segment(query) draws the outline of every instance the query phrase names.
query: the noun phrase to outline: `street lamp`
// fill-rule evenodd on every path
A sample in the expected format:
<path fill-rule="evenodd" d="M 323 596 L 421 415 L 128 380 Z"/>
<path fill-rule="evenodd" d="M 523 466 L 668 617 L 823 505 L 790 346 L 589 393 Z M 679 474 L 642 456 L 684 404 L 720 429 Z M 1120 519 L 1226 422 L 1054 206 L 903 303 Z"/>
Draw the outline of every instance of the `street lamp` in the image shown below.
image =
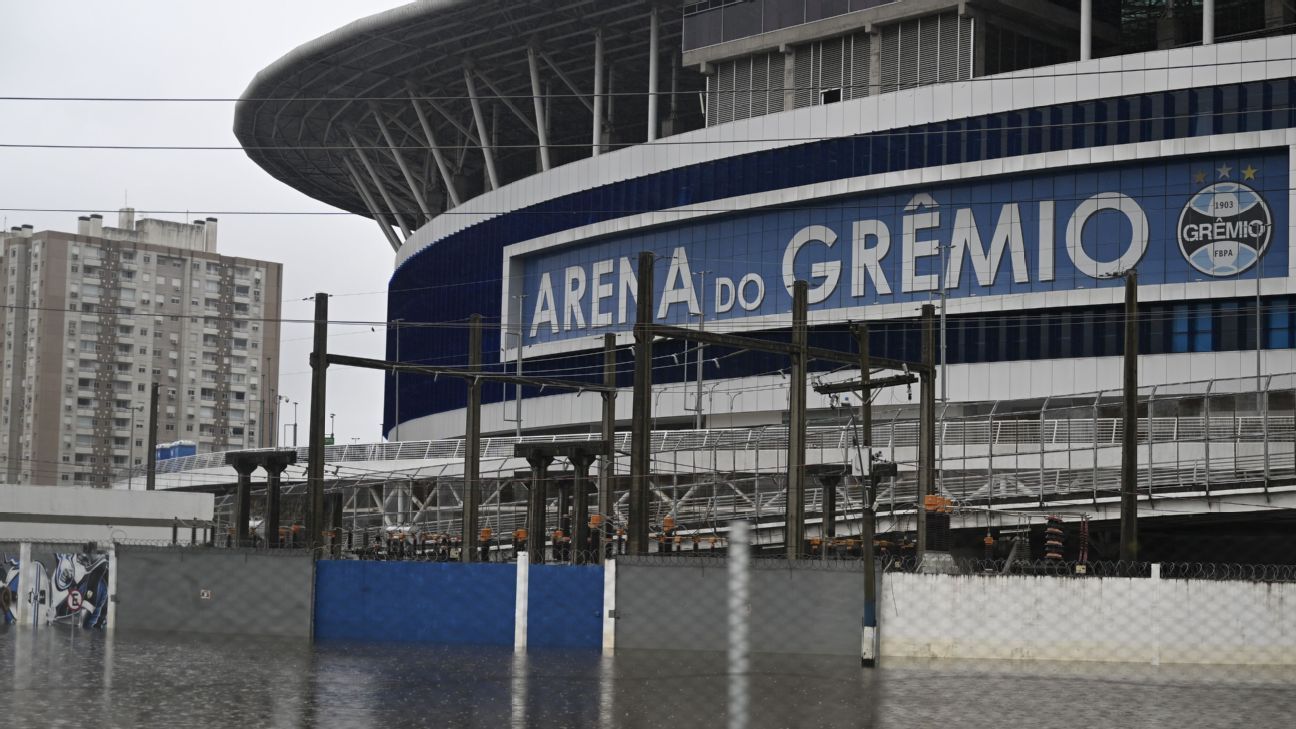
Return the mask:
<path fill-rule="evenodd" d="M 330 441 L 335 442 L 335 421 L 336 413 L 329 413 L 330 423 L 330 428 L 329 437 Z"/>
<path fill-rule="evenodd" d="M 286 396 L 280 395 L 278 397 L 278 401 L 285 404 L 290 403 L 292 404 L 294 409 L 293 411 L 294 419 L 292 424 L 293 428 L 293 439 L 292 446 L 297 448 L 297 435 L 298 429 L 297 410 L 298 402 Z"/>

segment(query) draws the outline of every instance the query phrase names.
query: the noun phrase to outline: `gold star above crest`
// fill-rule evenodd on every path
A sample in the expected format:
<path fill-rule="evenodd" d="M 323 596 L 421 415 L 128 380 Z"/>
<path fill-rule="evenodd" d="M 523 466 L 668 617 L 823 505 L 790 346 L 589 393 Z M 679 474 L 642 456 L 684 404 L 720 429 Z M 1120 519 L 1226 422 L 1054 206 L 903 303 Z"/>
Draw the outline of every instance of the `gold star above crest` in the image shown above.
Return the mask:
<path fill-rule="evenodd" d="M 1258 170 L 1251 165 L 1249 163 L 1247 167 L 1242 170 L 1243 180 L 1255 180 Z"/>
<path fill-rule="evenodd" d="M 1217 168 L 1219 179 L 1228 179 L 1231 174 L 1233 168 L 1227 164 L 1223 164 Z"/>
<path fill-rule="evenodd" d="M 1206 177 L 1206 173 L 1202 171 L 1196 171 L 1193 176 L 1193 179 L 1196 184 L 1204 184 Z"/>

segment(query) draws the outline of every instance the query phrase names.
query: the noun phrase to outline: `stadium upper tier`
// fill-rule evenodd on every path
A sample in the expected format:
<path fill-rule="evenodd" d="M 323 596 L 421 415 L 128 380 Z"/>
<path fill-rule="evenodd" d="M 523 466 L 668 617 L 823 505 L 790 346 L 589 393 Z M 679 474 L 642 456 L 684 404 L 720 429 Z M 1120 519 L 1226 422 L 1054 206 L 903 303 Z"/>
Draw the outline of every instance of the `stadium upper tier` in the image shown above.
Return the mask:
<path fill-rule="evenodd" d="M 658 79 L 660 134 L 675 133 L 703 125 L 698 93 L 706 85 L 701 73 L 680 67 L 681 8 L 642 0 L 424 0 L 361 19 L 293 50 L 255 76 L 237 106 L 233 130 L 251 158 L 277 178 L 323 202 L 377 219 L 408 234 L 431 217 L 471 197 L 542 170 L 591 155 L 594 107 L 598 105 L 605 150 L 646 140 L 649 75 Z M 602 57 L 601 94 L 595 95 L 596 54 Z M 656 70 L 649 69 L 650 47 L 655 43 L 662 61 Z"/>

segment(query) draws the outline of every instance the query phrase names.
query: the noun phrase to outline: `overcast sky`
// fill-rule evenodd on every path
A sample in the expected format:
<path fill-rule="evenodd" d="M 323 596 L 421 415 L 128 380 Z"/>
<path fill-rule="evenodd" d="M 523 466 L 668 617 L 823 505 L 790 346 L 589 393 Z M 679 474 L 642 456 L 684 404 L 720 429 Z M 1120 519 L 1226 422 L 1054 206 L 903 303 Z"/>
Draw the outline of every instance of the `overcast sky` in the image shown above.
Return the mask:
<path fill-rule="evenodd" d="M 384 321 L 387 285 L 393 261 L 391 249 L 372 220 L 351 216 L 232 215 L 215 211 L 334 211 L 277 181 L 238 151 L 85 151 L 0 148 L 0 207 L 116 211 L 126 199 L 139 210 L 188 210 L 188 215 L 160 216 L 185 221 L 211 214 L 220 215 L 219 253 L 278 261 L 284 265 L 285 318 L 310 318 L 313 304 L 300 299 L 320 290 L 332 293 L 330 319 Z M 5 32 L 0 60 L 0 96 L 238 97 L 257 71 L 300 44 L 361 17 L 402 4 L 397 0 L 227 0 L 217 3 L 135 0 L 84 2 L 6 0 L 0 4 L 0 25 Z M 232 131 L 234 103 L 52 102 L 0 101 L 0 143 L 238 145 Z M 338 442 L 380 439 L 382 374 L 343 368 L 330 368 L 327 409 L 335 414 Z M 309 394 L 309 325 L 285 325 L 282 336 L 280 390 L 299 402 L 300 444 L 305 444 Z M 381 357 L 383 334 L 365 327 L 333 328 L 330 351 Z M 4 229 L 29 222 L 37 228 L 75 231 L 77 213 L 5 212 Z M 279 422 L 292 422 L 292 406 L 286 407 Z M 115 215 L 105 215 L 107 224 L 115 226 Z"/>

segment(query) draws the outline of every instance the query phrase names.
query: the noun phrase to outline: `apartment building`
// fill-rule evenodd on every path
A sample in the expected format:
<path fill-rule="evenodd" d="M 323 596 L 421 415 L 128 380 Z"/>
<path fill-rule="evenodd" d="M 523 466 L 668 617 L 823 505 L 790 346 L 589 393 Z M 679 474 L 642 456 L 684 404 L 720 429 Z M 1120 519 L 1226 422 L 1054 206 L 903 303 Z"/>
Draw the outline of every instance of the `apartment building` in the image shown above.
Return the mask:
<path fill-rule="evenodd" d="M 218 220 L 212 217 L 187 223 L 136 217 L 133 208 L 120 210 L 117 227 L 106 227 L 101 215 L 81 216 L 75 233 L 16 227 L 0 237 L 0 277 L 4 306 L 0 314 L 0 337 L 4 341 L 0 421 L 0 463 L 6 483 L 108 486 L 147 462 L 149 410 L 152 384 L 158 384 L 157 441 L 192 440 L 201 452 L 272 445 L 278 371 L 282 266 L 278 263 L 220 255 L 217 251 Z"/>

